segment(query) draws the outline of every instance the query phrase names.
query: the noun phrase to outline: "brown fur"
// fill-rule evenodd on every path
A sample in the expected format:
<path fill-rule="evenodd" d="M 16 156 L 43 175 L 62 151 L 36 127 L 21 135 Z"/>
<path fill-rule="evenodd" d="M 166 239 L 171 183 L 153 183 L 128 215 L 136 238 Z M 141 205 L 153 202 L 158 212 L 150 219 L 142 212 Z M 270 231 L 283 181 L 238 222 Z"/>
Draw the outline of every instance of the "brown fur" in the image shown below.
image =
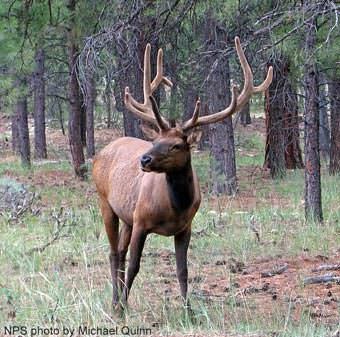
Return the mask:
<path fill-rule="evenodd" d="M 150 142 L 128 137 L 121 138 L 107 145 L 95 158 L 93 168 L 93 176 L 99 195 L 101 210 L 110 244 L 111 249 L 110 260 L 114 293 L 113 298 L 114 305 L 118 304 L 118 288 L 123 289 L 123 302 L 125 303 L 134 278 L 138 271 L 140 257 L 147 234 L 152 233 L 168 236 L 175 235 L 175 245 L 178 258 L 178 272 L 182 295 L 186 298 L 187 284 L 187 276 L 186 255 L 190 237 L 192 220 L 200 204 L 201 199 L 198 181 L 196 174 L 191 168 L 190 159 L 190 147 L 180 130 L 170 129 L 159 136 L 154 145 Z M 167 174 L 163 171 L 171 171 L 184 165 L 186 161 L 190 165 L 192 181 L 189 185 L 193 192 L 193 200 L 190 206 L 180 213 L 174 209 L 168 189 Z M 140 157 L 149 152 L 157 163 L 162 156 L 158 169 L 164 173 L 143 172 L 140 163 Z M 124 280 L 125 260 L 126 253 L 129 244 L 131 256 L 127 278 Z M 118 239 L 118 217 L 124 223 Z M 156 151 L 157 144 L 163 144 L 162 153 Z M 181 149 L 171 149 L 174 145 L 181 144 Z"/>

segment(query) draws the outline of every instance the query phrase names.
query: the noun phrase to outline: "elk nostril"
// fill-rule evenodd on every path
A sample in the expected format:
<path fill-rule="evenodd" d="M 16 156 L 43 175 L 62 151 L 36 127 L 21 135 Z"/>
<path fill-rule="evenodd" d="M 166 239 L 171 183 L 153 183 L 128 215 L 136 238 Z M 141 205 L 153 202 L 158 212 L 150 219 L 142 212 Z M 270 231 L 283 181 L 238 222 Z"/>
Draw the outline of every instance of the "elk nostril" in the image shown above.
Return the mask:
<path fill-rule="evenodd" d="M 143 156 L 142 156 L 141 160 L 141 164 L 143 167 L 147 165 L 147 164 L 151 162 L 152 158 L 150 156 L 146 155 L 145 155 Z"/>

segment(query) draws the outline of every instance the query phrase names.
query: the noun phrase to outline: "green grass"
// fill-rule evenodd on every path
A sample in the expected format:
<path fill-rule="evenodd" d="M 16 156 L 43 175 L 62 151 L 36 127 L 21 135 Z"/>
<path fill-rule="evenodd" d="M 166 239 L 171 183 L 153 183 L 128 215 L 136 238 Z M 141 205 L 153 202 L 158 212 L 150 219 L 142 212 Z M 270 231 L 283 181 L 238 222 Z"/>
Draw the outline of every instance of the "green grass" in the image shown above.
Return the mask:
<path fill-rule="evenodd" d="M 7 171 L 14 175 L 20 176 L 32 174 L 32 173 L 39 174 L 53 170 L 63 172 L 72 172 L 72 167 L 69 161 L 63 160 L 53 162 L 42 162 L 38 164 L 34 162 L 31 168 L 23 167 L 19 161 L 13 161 L 0 163 L 0 176 L 5 175 Z"/>
<path fill-rule="evenodd" d="M 230 291 L 219 297 L 203 297 L 205 285 L 214 278 L 214 267 L 217 261 L 233 259 L 248 264 L 261 257 L 275 257 L 279 255 L 289 258 L 307 253 L 311 255 L 331 255 L 340 245 L 340 177 L 331 177 L 324 171 L 322 179 L 324 224 L 306 223 L 304 219 L 303 192 L 304 181 L 302 170 L 288 173 L 286 179 L 278 181 L 263 180 L 260 173 L 251 180 L 242 177 L 240 185 L 241 194 L 235 198 L 224 198 L 217 209 L 213 205 L 211 197 L 207 194 L 195 219 L 189 253 L 190 295 L 195 314 L 195 322 L 191 321 L 183 310 L 176 281 L 173 239 L 152 235 L 147 239 L 141 268 L 133 287 L 130 300 L 130 309 L 125 319 L 112 315 L 110 273 L 108 261 L 109 247 L 98 208 L 96 195 L 92 193 L 87 194 L 73 186 L 44 186 L 32 187 L 42 196 L 36 207 L 42 210 L 36 214 L 27 213 L 16 222 L 10 221 L 6 213 L 0 220 L 0 323 L 7 324 L 77 327 L 81 324 L 108 327 L 113 324 L 151 328 L 153 333 L 178 335 L 183 334 L 266 334 L 275 333 L 281 337 L 309 337 L 326 336 L 334 327 L 316 323 L 309 317 L 307 306 L 300 322 L 293 321 L 291 313 L 291 303 L 272 303 L 270 312 L 265 313 L 257 312 L 256 304 L 250 299 L 237 297 L 238 289 L 231 286 Z M 36 166 L 31 170 L 22 169 L 19 163 L 0 164 L 0 174 L 9 173 L 19 179 L 31 174 L 39 175 L 52 170 L 67 172 L 73 171 L 67 161 Z M 262 164 L 263 158 L 256 151 L 260 146 L 260 139 L 256 137 L 242 145 L 243 151 L 254 151 L 254 157 L 237 157 L 239 167 Z M 42 252 L 32 252 L 33 247 L 39 247 L 50 240 L 59 227 L 55 219 L 61 205 L 65 208 L 62 217 L 65 224 L 58 239 Z M 203 184 L 208 183 L 208 156 L 201 154 L 193 159 Z M 226 267 L 220 276 L 220 282 L 232 285 L 236 276 Z M 81 187 L 93 192 L 91 180 Z M 260 244 L 256 239 L 253 224 L 260 234 Z M 162 258 L 156 254 L 166 254 L 168 259 Z"/>
<path fill-rule="evenodd" d="M 254 134 L 248 135 L 242 134 L 236 134 L 235 138 L 238 145 L 236 148 L 236 161 L 238 167 L 249 166 L 262 166 L 264 161 L 264 154 L 263 149 L 265 145 L 264 141 L 260 135 L 256 133 Z"/>

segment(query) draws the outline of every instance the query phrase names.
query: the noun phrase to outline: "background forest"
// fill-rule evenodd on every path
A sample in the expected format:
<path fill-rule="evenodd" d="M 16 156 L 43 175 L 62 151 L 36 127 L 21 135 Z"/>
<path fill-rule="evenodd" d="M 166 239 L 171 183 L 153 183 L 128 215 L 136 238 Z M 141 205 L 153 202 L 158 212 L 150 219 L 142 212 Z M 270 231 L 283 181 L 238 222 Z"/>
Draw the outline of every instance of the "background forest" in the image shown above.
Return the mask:
<path fill-rule="evenodd" d="M 249 336 L 338 336 L 340 309 L 340 180 L 340 5 L 338 1 L 219 0 L 2 0 L 0 4 L 0 223 L 0 321 L 9 324 L 64 326 L 125 324 L 149 327 L 154 334 L 183 335 L 187 334 Z M 156 236 L 148 239 L 142 262 L 143 266 L 131 295 L 131 309 L 124 319 L 112 316 L 108 248 L 91 176 L 92 158 L 109 142 L 123 135 L 144 138 L 139 120 L 124 108 L 123 91 L 127 85 L 136 99 L 142 102 L 143 60 L 146 43 L 152 45 L 151 64 L 155 71 L 158 47 L 164 49 L 164 73 L 174 84 L 171 90 L 158 89 L 155 94 L 161 113 L 172 120 L 185 121 L 191 117 L 198 96 L 201 100 L 201 115 L 209 115 L 229 105 L 231 84 L 244 83 L 234 44 L 234 36 L 239 36 L 254 74 L 255 83 L 262 82 L 269 66 L 274 68 L 273 82 L 264 95 L 253 96 L 249 104 L 231 118 L 202 128 L 203 137 L 192 155 L 200 179 L 203 203 L 194 221 L 194 231 L 189 256 L 190 294 L 197 319 L 193 322 L 184 313 L 177 288 L 172 240 Z M 310 277 L 319 277 L 317 284 L 310 284 Z"/>

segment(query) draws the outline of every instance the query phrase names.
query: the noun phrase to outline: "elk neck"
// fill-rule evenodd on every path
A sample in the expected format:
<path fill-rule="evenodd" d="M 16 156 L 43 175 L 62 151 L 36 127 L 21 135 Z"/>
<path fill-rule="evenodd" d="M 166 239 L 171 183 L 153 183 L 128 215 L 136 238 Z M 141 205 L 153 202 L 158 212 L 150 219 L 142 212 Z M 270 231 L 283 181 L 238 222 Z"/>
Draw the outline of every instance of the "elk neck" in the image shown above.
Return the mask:
<path fill-rule="evenodd" d="M 172 206 L 176 212 L 176 213 L 180 213 L 188 209 L 192 204 L 194 200 L 194 188 L 193 173 L 190 156 L 185 166 L 178 170 L 166 173 L 166 179 L 170 198 Z"/>

